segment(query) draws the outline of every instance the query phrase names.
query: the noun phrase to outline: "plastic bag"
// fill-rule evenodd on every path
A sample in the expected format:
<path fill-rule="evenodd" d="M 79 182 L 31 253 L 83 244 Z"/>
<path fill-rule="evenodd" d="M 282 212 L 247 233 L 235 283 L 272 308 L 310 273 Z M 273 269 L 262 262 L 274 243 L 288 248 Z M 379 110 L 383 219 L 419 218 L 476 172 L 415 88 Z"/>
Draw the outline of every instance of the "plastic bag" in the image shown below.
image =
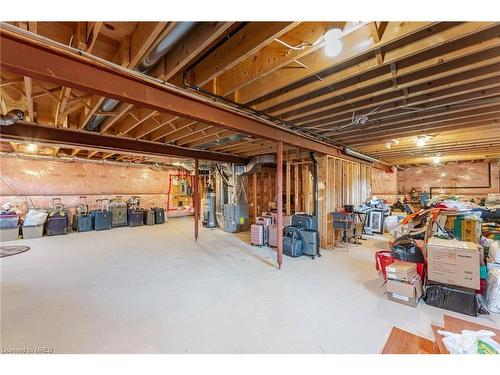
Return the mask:
<path fill-rule="evenodd" d="M 454 333 L 446 331 L 438 330 L 438 333 L 444 336 L 443 342 L 450 354 L 500 354 L 500 346 L 496 341 L 491 338 L 496 334 L 490 331 L 484 330 L 477 331 L 463 330 L 461 334 Z"/>
<path fill-rule="evenodd" d="M 500 246 L 498 241 L 496 241 L 490 240 L 489 247 L 489 254 L 490 258 L 492 258 L 494 262 L 499 263 L 500 263 Z"/>
<path fill-rule="evenodd" d="M 23 225 L 28 226 L 41 225 L 45 223 L 47 218 L 48 214 L 44 209 L 30 209 L 26 215 Z"/>
<path fill-rule="evenodd" d="M 487 282 L 487 287 L 484 299 L 487 310 L 494 313 L 500 313 L 500 269 L 496 268 L 492 268 L 489 272 Z"/>
<path fill-rule="evenodd" d="M 395 240 L 391 248 L 392 252 L 392 256 L 396 259 L 416 263 L 424 263 L 425 261 L 422 251 L 418 246 L 413 238 L 408 235 L 405 235 Z"/>

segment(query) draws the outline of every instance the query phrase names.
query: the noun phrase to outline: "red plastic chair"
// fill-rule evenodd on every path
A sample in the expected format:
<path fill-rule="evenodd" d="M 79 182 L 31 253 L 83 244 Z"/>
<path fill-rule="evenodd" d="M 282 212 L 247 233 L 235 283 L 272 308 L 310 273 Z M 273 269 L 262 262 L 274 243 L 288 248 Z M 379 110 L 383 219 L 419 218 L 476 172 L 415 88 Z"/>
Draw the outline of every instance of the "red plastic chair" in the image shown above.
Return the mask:
<path fill-rule="evenodd" d="M 386 267 L 397 260 L 391 256 L 391 251 L 387 250 L 380 250 L 375 253 L 375 266 L 376 270 L 381 272 L 385 280 L 387 280 Z M 424 280 L 427 272 L 426 262 L 424 263 L 416 263 L 417 267 L 417 272 L 423 281 Z"/>

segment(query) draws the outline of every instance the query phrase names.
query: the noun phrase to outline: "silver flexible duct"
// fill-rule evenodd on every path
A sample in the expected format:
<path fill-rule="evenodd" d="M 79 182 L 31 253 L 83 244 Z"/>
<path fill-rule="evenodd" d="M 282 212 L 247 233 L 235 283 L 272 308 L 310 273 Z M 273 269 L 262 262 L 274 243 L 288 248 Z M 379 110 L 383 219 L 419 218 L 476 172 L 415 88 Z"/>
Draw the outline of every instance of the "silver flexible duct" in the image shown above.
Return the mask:
<path fill-rule="evenodd" d="M 5 115 L 0 115 L 0 126 L 9 126 L 15 124 L 16 122 L 24 119 L 24 112 L 18 109 L 15 109 L 10 111 Z"/>
<path fill-rule="evenodd" d="M 180 40 L 187 34 L 196 23 L 194 22 L 178 22 L 169 33 L 152 48 L 146 54 L 135 70 L 144 74 L 156 65 L 160 59 L 168 53 L 175 45 Z M 118 100 L 107 98 L 102 104 L 100 110 L 102 112 L 112 112 L 120 102 Z M 101 115 L 94 115 L 87 125 L 86 130 L 93 130 L 97 128 L 107 116 Z"/>

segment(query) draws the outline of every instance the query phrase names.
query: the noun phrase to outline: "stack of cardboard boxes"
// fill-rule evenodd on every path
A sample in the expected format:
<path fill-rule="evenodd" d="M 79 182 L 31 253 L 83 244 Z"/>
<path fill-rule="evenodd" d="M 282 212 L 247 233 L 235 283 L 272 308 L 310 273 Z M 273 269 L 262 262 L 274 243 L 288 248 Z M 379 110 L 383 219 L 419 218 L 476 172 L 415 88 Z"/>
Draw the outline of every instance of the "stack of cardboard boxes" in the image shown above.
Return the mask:
<path fill-rule="evenodd" d="M 428 281 L 426 285 L 426 293 L 425 302 L 430 305 L 466 314 L 475 316 L 478 310 L 476 296 L 476 291 L 481 290 L 480 275 L 481 259 L 484 263 L 484 258 L 480 252 L 477 244 L 472 242 L 434 238 L 429 239 L 427 246 L 428 254 Z"/>
<path fill-rule="evenodd" d="M 392 301 L 403 304 L 408 306 L 415 307 L 423 293 L 422 281 L 417 272 L 417 265 L 414 263 L 399 261 L 397 261 L 386 267 L 387 283 L 386 288 L 387 294 L 387 298 Z"/>

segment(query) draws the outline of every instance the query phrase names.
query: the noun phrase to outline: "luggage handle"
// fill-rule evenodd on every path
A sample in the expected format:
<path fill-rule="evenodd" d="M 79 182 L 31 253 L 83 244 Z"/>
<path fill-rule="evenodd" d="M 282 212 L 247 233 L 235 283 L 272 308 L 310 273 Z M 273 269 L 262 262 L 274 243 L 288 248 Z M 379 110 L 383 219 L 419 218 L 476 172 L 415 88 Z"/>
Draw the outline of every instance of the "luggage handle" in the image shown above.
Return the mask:
<path fill-rule="evenodd" d="M 103 198 L 101 201 L 101 210 L 104 211 L 108 211 L 109 209 L 109 198 Z"/>

